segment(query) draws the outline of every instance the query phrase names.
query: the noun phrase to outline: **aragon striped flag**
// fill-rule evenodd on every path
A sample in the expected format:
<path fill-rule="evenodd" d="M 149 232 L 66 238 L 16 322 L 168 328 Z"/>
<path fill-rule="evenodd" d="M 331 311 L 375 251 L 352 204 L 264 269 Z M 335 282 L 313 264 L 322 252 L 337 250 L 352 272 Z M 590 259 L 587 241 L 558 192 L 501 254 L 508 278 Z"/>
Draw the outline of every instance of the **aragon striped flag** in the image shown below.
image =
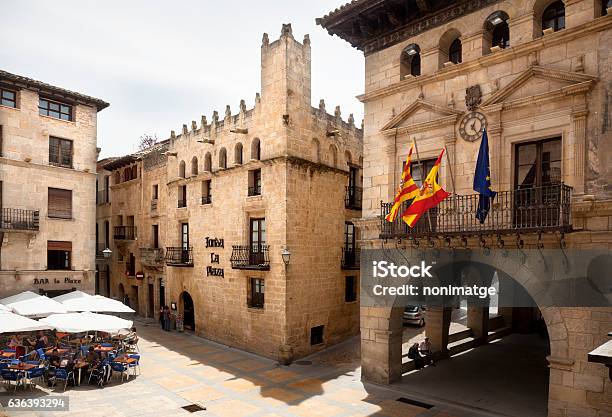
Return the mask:
<path fill-rule="evenodd" d="M 444 154 L 444 147 L 434 165 L 428 174 L 419 191 L 418 196 L 414 199 L 412 203 L 402 214 L 402 218 L 412 229 L 421 216 L 429 209 L 434 207 L 450 195 L 437 182 L 437 176 L 443 154 Z"/>
<path fill-rule="evenodd" d="M 413 149 L 413 146 L 411 146 L 402 172 L 401 181 L 391 209 L 385 218 L 389 222 L 393 222 L 397 216 L 403 202 L 413 199 L 418 195 L 419 189 L 416 184 L 415 184 L 410 172 L 411 161 L 411 157 Z"/>

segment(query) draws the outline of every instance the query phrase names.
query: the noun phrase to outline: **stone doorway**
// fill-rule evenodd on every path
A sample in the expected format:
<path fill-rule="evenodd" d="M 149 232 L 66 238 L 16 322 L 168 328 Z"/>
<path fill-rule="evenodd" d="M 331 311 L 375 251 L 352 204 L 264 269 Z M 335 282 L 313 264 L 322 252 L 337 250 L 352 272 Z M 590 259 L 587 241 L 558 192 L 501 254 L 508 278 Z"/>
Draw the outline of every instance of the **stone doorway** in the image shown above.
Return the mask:
<path fill-rule="evenodd" d="M 183 327 L 187 330 L 194 331 L 196 330 L 195 323 L 195 315 L 194 304 L 192 298 L 188 292 L 184 290 L 180 297 L 179 311 L 183 318 Z"/>

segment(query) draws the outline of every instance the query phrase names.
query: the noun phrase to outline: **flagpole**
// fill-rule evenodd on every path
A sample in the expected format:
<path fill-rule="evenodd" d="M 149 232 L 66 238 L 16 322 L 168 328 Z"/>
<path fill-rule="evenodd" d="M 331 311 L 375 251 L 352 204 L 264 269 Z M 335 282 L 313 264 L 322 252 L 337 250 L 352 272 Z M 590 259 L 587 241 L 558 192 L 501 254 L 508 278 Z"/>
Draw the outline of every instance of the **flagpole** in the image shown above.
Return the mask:
<path fill-rule="evenodd" d="M 451 180 L 452 189 L 453 193 L 453 208 L 455 212 L 456 220 L 456 225 L 458 228 L 459 224 L 459 214 L 457 208 L 457 196 L 455 186 L 455 182 L 453 172 L 452 165 L 447 148 L 445 147 L 445 151 L 447 163 Z"/>
<path fill-rule="evenodd" d="M 415 139 L 413 135 L 413 143 L 417 157 L 417 161 L 421 168 L 421 181 L 423 184 L 424 178 L 424 165 L 421 163 L 418 150 L 418 147 Z M 427 210 L 427 216 L 429 228 L 429 231 L 432 232 L 432 227 L 430 215 L 429 210 Z"/>

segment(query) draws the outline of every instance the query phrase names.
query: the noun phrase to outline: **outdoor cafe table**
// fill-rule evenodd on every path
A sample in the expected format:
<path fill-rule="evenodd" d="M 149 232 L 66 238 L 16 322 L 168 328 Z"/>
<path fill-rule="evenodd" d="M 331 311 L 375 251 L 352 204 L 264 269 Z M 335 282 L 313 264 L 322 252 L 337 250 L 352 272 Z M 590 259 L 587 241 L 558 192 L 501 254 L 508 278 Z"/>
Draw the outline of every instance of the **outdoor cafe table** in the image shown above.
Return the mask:
<path fill-rule="evenodd" d="M 7 369 L 21 373 L 25 373 L 30 370 L 35 368 L 39 365 L 30 364 L 22 362 L 18 363 L 20 364 L 16 364 L 8 366 Z M 23 379 L 23 384 L 25 388 L 25 379 Z"/>
<path fill-rule="evenodd" d="M 110 346 L 111 347 L 101 346 L 95 346 L 94 349 L 95 351 L 109 353 L 107 352 L 112 352 L 114 349 L 114 347 Z"/>
<path fill-rule="evenodd" d="M 16 352 L 2 351 L 0 357 L 4 359 L 14 358 L 16 354 Z"/>
<path fill-rule="evenodd" d="M 136 360 L 138 359 L 127 357 L 121 357 L 113 360 L 113 362 L 127 364 L 132 364 L 138 361 Z"/>
<path fill-rule="evenodd" d="M 81 374 L 83 369 L 88 367 L 89 365 L 89 363 L 85 361 L 77 361 L 74 365 L 74 369 L 78 371 L 78 377 L 76 382 L 78 387 L 81 383 Z"/>
<path fill-rule="evenodd" d="M 58 354 L 62 355 L 66 353 L 70 352 L 70 349 L 62 348 L 58 348 Z M 50 356 L 53 352 L 54 348 L 49 348 L 51 349 L 46 350 L 45 354 L 46 356 Z"/>

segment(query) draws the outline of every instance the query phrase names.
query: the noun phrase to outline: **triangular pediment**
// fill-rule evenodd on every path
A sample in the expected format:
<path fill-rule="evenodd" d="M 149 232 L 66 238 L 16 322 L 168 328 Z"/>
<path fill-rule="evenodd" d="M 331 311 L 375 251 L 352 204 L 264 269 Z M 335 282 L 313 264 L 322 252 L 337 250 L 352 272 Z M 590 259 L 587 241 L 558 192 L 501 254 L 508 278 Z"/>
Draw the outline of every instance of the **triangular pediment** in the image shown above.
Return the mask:
<path fill-rule="evenodd" d="M 511 102 L 528 101 L 529 98 L 536 97 L 540 97 L 562 93 L 570 95 L 588 90 L 597 79 L 597 77 L 581 73 L 558 70 L 536 66 L 532 66 L 518 76 L 507 85 L 499 90 L 482 103 L 482 107 L 490 106 L 507 102 Z"/>
<path fill-rule="evenodd" d="M 445 106 L 439 105 L 422 99 L 418 99 L 407 107 L 386 124 L 381 130 L 386 131 L 391 129 L 404 128 L 410 126 L 434 122 L 438 120 L 446 119 L 450 117 L 455 118 L 463 113 L 459 111 Z"/>

